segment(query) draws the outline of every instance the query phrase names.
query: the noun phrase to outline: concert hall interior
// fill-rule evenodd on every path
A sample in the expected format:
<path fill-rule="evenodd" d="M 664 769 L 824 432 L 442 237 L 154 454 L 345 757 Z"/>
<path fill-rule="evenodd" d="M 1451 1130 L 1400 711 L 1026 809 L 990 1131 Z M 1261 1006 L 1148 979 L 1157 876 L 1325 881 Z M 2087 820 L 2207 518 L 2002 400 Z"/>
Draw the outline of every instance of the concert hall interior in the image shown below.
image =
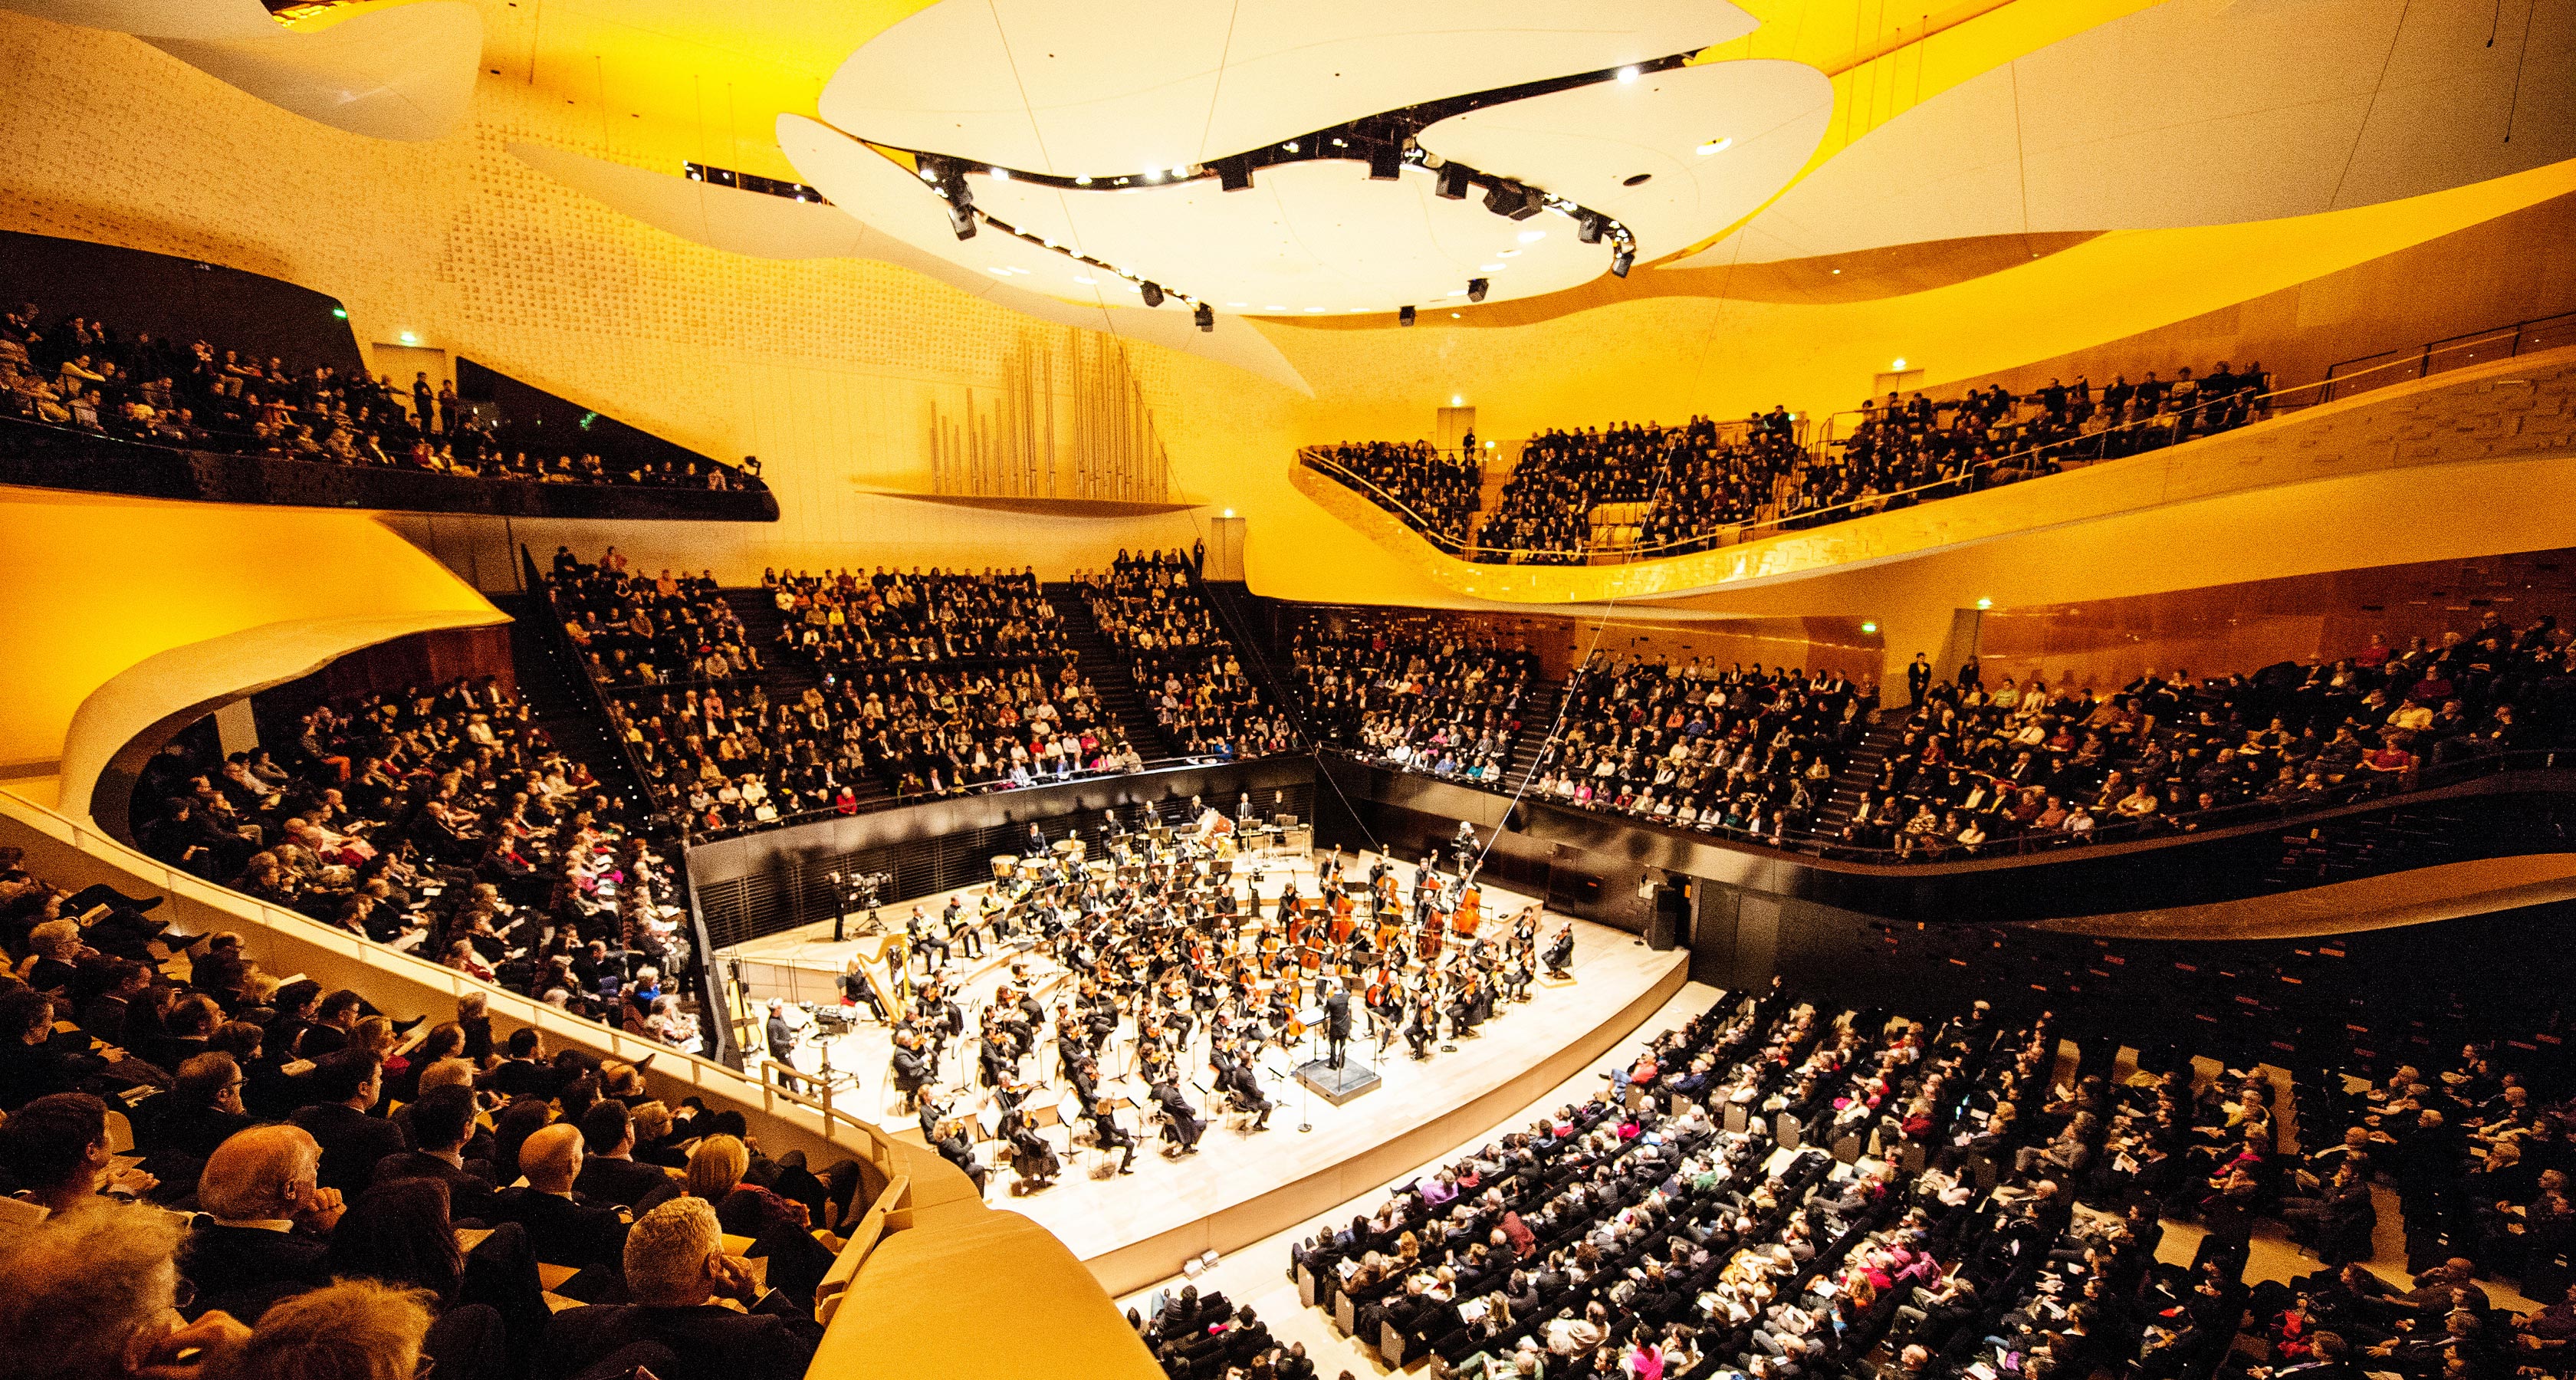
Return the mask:
<path fill-rule="evenodd" d="M 2576 0 L 1666 0 L 1166 5 L 1134 0 L 0 0 L 0 1075 L 0 1376 L 12 1380 L 1017 1380 L 2402 1380 L 2576 1380 L 2576 842 Z"/>

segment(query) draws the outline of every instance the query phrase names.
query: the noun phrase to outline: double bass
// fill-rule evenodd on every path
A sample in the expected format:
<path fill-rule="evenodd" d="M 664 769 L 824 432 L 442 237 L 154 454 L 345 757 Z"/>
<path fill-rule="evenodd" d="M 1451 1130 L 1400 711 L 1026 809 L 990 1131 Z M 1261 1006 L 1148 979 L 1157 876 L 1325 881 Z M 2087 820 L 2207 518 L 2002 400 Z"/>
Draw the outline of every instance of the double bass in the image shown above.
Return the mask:
<path fill-rule="evenodd" d="M 1457 907 L 1451 922 L 1452 928 L 1463 938 L 1472 940 L 1475 936 L 1481 917 L 1479 888 L 1471 883 L 1462 888 Z"/>

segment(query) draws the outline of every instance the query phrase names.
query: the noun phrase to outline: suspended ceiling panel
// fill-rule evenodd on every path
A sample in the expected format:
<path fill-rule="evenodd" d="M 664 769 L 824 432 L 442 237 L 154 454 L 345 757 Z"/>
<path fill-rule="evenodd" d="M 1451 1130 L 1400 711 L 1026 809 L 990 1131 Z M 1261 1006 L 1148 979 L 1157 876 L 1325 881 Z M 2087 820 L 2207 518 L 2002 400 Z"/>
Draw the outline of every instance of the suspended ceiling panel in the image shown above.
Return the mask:
<path fill-rule="evenodd" d="M 293 27 L 274 20 L 257 0 L 0 0 L 9 8 L 56 21 L 132 34 L 254 96 L 316 121 L 369 137 L 414 141 L 440 138 L 462 125 L 474 89 L 482 43 L 481 15 L 466 0 L 423 0 L 355 11 L 342 17 L 327 13 Z"/>
<path fill-rule="evenodd" d="M 1999 234 L 2183 227 L 2298 216 L 2424 194 L 2576 157 L 2576 0 L 2500 0 L 2493 4 L 2411 4 L 2398 0 L 2167 0 L 1979 75 L 1875 129 L 1791 189 L 1735 237 L 1668 267 L 1701 267 L 1843 253 L 1916 242 Z"/>
<path fill-rule="evenodd" d="M 1671 69 L 1631 81 L 1595 84 L 1490 107 L 1446 119 L 1425 130 L 1419 142 L 1430 153 L 1537 185 L 1617 218 L 1636 235 L 1640 260 L 1662 256 L 1705 238 L 1757 208 L 1805 165 L 1824 136 L 1833 108 L 1832 83 L 1816 68 L 1788 61 L 1737 61 Z"/>
<path fill-rule="evenodd" d="M 1311 395 L 1311 388 L 1270 341 L 1244 320 L 1219 315 L 1212 333 L 1196 330 L 1188 310 L 1175 303 L 1153 310 L 1143 308 L 1125 280 L 1094 274 L 1095 284 L 1071 283 L 1062 256 L 988 228 L 971 241 L 955 241 L 942 201 L 928 193 L 909 172 L 855 140 L 814 121 L 783 114 L 776 123 L 779 143 L 806 181 L 838 206 L 824 208 L 863 232 L 852 253 L 908 267 L 994 303 L 1044 320 L 1098 330 L 1214 359 Z M 701 240 L 724 249 L 755 242 L 776 248 L 799 242 L 831 243 L 801 224 L 791 232 L 764 218 L 756 235 L 741 228 L 748 220 L 776 213 L 691 211 L 667 189 L 657 197 L 630 179 L 579 168 L 557 154 L 548 169 L 569 168 L 571 184 L 674 234 L 742 236 L 731 243 Z M 778 202 L 801 217 L 808 204 L 670 178 L 659 178 L 675 187 Z M 946 248 L 979 246 L 983 253 L 971 261 Z"/>
<path fill-rule="evenodd" d="M 1750 33 L 1756 20 L 1724 0 L 1647 0 L 1624 6 L 1571 6 L 1539 0 L 1421 0 L 1399 5 L 1352 0 L 1241 0 L 1232 4 L 1177 5 L 1149 0 L 941 0 L 867 42 L 833 75 L 817 105 L 824 122 L 874 142 L 1047 174 L 1108 176 L 1203 162 L 1398 107 L 1689 52 Z"/>

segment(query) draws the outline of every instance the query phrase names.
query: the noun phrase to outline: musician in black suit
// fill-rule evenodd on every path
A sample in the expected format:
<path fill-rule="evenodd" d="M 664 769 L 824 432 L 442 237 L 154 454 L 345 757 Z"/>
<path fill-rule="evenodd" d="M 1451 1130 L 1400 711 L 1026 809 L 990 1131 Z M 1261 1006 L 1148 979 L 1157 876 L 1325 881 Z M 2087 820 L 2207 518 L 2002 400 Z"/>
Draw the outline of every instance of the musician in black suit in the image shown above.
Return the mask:
<path fill-rule="evenodd" d="M 1544 955 L 1549 977 L 1561 980 L 1571 978 L 1570 963 L 1574 948 L 1574 938 L 1570 924 L 1562 926 Z"/>
<path fill-rule="evenodd" d="M 1196 1109 L 1190 1105 L 1176 1084 L 1166 1076 L 1153 1083 L 1152 1097 L 1166 1118 L 1164 1137 L 1177 1144 L 1180 1157 L 1197 1153 L 1197 1143 L 1205 1131 Z"/>
<path fill-rule="evenodd" d="M 907 1028 L 897 1033 L 891 1064 L 891 1077 L 905 1106 L 919 1103 L 923 1090 L 936 1077 L 931 1061 L 922 1048 L 922 1040 L 917 1032 Z"/>
<path fill-rule="evenodd" d="M 1337 1070 L 1344 1066 L 1344 1047 L 1351 1035 L 1352 1019 L 1349 994 L 1346 989 L 1336 984 L 1324 1001 L 1324 1021 L 1330 1067 Z"/>
<path fill-rule="evenodd" d="M 1429 1046 L 1433 1037 L 1431 1026 L 1432 1008 L 1427 997 L 1414 1001 L 1410 1023 L 1405 1026 L 1404 1034 L 1413 1057 L 1418 1061 L 1429 1058 Z"/>
<path fill-rule="evenodd" d="M 1211 1054 L 1216 1071 L 1216 1087 L 1235 1096 L 1242 1106 L 1255 1112 L 1257 1118 L 1251 1130 L 1266 1130 L 1268 1118 L 1275 1106 L 1263 1092 L 1248 1055 L 1219 1042 Z"/>
<path fill-rule="evenodd" d="M 744 1263 L 726 1256 L 713 1206 L 700 1199 L 684 1197 L 665 1203 L 637 1222 L 621 1256 L 631 1304 L 572 1308 L 553 1315 L 531 1371 L 536 1380 L 560 1380 L 593 1367 L 622 1349 L 648 1343 L 668 1351 L 649 1363 L 659 1380 L 802 1380 L 824 1330 L 811 1317 L 811 1304 L 759 1286 Z M 746 1311 L 734 1312 L 709 1301 L 720 1296 L 739 1303 Z"/>
<path fill-rule="evenodd" d="M 991 1170 L 975 1160 L 971 1143 L 965 1137 L 962 1122 L 944 1121 L 927 1131 L 932 1147 L 969 1177 L 980 1196 L 986 1191 Z"/>
<path fill-rule="evenodd" d="M 797 1040 L 796 1032 L 784 1014 L 784 1005 L 782 999 L 772 998 L 768 1003 L 765 1033 L 772 1074 L 779 1084 L 792 1088 L 795 1084 L 792 1056 Z"/>

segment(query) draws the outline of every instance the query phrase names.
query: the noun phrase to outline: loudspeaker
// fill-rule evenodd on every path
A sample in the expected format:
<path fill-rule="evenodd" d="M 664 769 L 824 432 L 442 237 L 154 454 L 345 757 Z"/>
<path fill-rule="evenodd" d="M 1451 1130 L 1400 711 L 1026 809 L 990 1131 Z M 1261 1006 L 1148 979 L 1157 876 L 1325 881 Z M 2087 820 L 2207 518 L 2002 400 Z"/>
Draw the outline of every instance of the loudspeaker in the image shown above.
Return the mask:
<path fill-rule="evenodd" d="M 1668 879 L 1656 892 L 1647 928 L 1647 943 L 1651 950 L 1668 951 L 1678 946 L 1690 904 L 1689 892 L 1682 883 Z"/>

